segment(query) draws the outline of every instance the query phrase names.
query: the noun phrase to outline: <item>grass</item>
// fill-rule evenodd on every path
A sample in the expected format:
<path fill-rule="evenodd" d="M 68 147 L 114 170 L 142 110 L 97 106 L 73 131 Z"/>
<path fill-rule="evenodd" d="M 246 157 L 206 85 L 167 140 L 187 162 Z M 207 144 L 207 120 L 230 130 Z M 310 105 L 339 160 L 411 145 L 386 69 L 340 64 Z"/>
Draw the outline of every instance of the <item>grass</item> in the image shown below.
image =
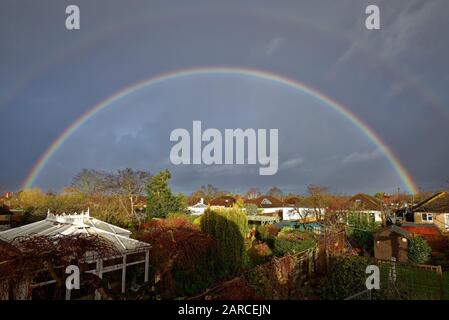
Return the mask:
<path fill-rule="evenodd" d="M 396 285 L 397 291 L 393 290 L 391 298 L 402 299 L 431 300 L 439 300 L 441 297 L 441 290 L 440 281 L 437 272 L 433 270 L 425 269 L 409 265 L 398 265 L 396 267 Z M 381 278 L 381 288 L 388 288 L 389 282 L 390 264 L 380 264 Z M 443 272 L 443 299 L 449 299 L 449 272 Z"/>

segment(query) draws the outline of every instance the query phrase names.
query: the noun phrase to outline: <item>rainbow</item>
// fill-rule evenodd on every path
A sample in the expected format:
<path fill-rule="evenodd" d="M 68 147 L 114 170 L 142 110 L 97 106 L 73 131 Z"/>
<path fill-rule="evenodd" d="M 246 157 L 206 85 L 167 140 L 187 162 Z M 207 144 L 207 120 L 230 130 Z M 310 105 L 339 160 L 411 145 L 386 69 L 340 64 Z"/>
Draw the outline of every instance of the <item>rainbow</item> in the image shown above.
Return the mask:
<path fill-rule="evenodd" d="M 300 91 L 308 94 L 340 114 L 347 119 L 370 139 L 383 153 L 388 160 L 395 171 L 398 175 L 407 191 L 411 193 L 416 193 L 418 189 L 411 176 L 395 154 L 391 150 L 374 131 L 351 111 L 343 105 L 312 88 L 296 80 L 270 72 L 257 69 L 230 67 L 199 67 L 195 68 L 176 70 L 154 76 L 131 85 L 115 93 L 111 96 L 92 107 L 69 126 L 50 145 L 34 165 L 22 185 L 23 188 L 31 188 L 34 184 L 37 178 L 51 158 L 70 136 L 85 123 L 92 118 L 98 113 L 113 103 L 141 89 L 166 81 L 200 75 L 218 74 L 247 76 L 271 81 Z"/>

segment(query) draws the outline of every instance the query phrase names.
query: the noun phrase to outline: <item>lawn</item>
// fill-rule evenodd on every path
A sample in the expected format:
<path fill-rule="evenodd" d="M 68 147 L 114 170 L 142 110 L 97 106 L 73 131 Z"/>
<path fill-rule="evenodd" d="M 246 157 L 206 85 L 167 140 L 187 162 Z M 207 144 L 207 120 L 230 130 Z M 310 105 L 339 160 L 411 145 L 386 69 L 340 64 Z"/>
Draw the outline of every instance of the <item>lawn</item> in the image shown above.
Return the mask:
<path fill-rule="evenodd" d="M 416 266 L 401 264 L 396 265 L 396 282 L 390 285 L 389 281 L 391 273 L 391 267 L 389 263 L 380 265 L 381 277 L 381 289 L 386 288 L 390 288 L 390 297 L 398 299 L 439 300 L 441 297 L 441 290 L 443 290 L 442 299 L 449 299 L 449 272 L 443 272 L 442 280 L 440 280 L 438 273 L 434 270 L 423 268 Z"/>

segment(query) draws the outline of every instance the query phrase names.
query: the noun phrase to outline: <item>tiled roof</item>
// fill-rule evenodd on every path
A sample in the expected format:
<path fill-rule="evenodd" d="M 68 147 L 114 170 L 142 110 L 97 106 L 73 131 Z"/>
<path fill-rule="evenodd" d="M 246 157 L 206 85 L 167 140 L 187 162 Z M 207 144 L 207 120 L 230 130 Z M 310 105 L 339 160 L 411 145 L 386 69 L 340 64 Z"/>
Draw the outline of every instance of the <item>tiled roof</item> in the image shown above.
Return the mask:
<path fill-rule="evenodd" d="M 245 203 L 251 204 L 255 204 L 257 207 L 262 208 L 273 208 L 282 207 L 284 206 L 282 202 L 278 199 L 272 196 L 268 195 L 264 196 L 261 196 L 257 198 L 253 199 L 249 199 L 245 200 Z"/>
<path fill-rule="evenodd" d="M 285 198 L 284 204 L 292 206 L 299 206 L 301 202 L 301 199 L 298 197 L 290 197 L 286 199 Z"/>
<path fill-rule="evenodd" d="M 383 201 L 367 194 L 359 193 L 350 198 L 348 202 L 354 205 L 356 209 L 369 210 L 376 211 L 380 211 L 384 208 L 384 204 Z"/>
<path fill-rule="evenodd" d="M 222 196 L 211 200 L 209 204 L 212 206 L 220 206 L 231 207 L 235 204 L 236 200 L 234 197 L 228 196 Z"/>
<path fill-rule="evenodd" d="M 439 192 L 431 197 L 417 204 L 413 210 L 415 212 L 421 212 L 442 213 L 449 213 L 449 194 L 446 192 Z"/>

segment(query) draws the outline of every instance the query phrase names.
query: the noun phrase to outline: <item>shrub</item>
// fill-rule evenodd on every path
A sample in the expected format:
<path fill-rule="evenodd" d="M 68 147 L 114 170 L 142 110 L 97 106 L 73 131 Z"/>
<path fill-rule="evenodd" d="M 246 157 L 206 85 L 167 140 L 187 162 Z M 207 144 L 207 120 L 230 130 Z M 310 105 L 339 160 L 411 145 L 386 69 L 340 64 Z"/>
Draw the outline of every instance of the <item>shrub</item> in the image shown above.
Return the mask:
<path fill-rule="evenodd" d="M 175 228 L 188 227 L 192 228 L 194 226 L 188 221 L 187 217 L 179 216 L 175 216 L 177 217 L 173 217 L 164 219 L 154 218 L 147 222 L 142 225 L 141 229 L 146 230 L 148 230 L 154 228 Z"/>
<path fill-rule="evenodd" d="M 274 248 L 275 237 L 277 236 L 280 230 L 279 228 L 273 225 L 261 225 L 263 226 L 259 226 L 257 230 L 258 232 L 256 236 L 257 238 L 263 242 L 267 243 L 270 247 L 270 248 Z"/>
<path fill-rule="evenodd" d="M 428 262 L 431 252 L 431 248 L 427 242 L 426 240 L 419 236 L 417 236 L 410 239 L 408 245 L 408 256 L 411 261 L 415 263 L 422 264 Z"/>
<path fill-rule="evenodd" d="M 248 255 L 250 259 L 252 265 L 255 266 L 267 262 L 271 259 L 272 255 L 272 251 L 269 246 L 265 243 L 255 243 L 248 251 Z"/>
<path fill-rule="evenodd" d="M 217 255 L 215 263 L 215 267 L 218 273 L 224 275 L 222 276 L 235 274 L 242 269 L 246 262 L 245 238 L 247 231 L 247 219 L 246 215 L 242 210 L 235 208 L 217 210 L 209 208 L 205 210 L 200 222 L 201 230 L 210 235 L 217 241 Z"/>
<path fill-rule="evenodd" d="M 276 238 L 274 245 L 274 251 L 275 255 L 280 256 L 287 254 L 293 254 L 301 252 L 310 248 L 316 243 L 312 235 L 306 232 L 301 232 L 287 227 L 283 228 Z"/>
<path fill-rule="evenodd" d="M 183 218 L 187 220 L 188 219 L 188 215 L 184 212 L 171 212 L 173 213 L 168 213 L 166 218 L 168 219 L 173 218 Z"/>
<path fill-rule="evenodd" d="M 356 245 L 372 255 L 374 251 L 374 234 L 377 230 L 379 228 L 379 224 L 374 222 L 370 222 L 363 219 L 358 219 L 359 217 L 354 213 L 349 215 L 349 222 L 353 227 L 350 233 L 350 237 Z"/>
<path fill-rule="evenodd" d="M 365 272 L 366 268 L 369 263 L 367 258 L 359 256 L 350 256 L 352 257 L 336 258 L 332 263 L 330 271 L 325 278 L 322 279 L 320 289 L 320 294 L 323 299 L 334 300 L 339 300 L 344 299 L 356 293 L 366 289 L 365 283 L 367 274 Z"/>
<path fill-rule="evenodd" d="M 287 227 L 283 227 L 278 234 L 279 237 L 281 237 L 289 234 L 293 232 L 295 232 L 295 228 L 294 228 L 290 226 L 285 226 Z"/>
<path fill-rule="evenodd" d="M 195 216 L 191 216 L 193 220 L 192 223 L 197 226 L 200 226 L 201 224 L 201 216 L 197 217 Z"/>
<path fill-rule="evenodd" d="M 213 266 L 212 261 L 216 253 L 216 248 L 214 239 L 209 235 L 203 233 L 196 227 L 184 220 L 177 218 L 161 220 L 153 219 L 150 224 L 145 225 L 148 229 L 139 236 L 139 240 L 146 242 L 151 244 L 150 253 L 150 264 L 154 270 L 155 280 L 155 286 L 158 294 L 165 298 L 172 298 L 182 296 L 186 296 L 199 293 L 209 286 L 215 281 L 216 277 Z"/>
<path fill-rule="evenodd" d="M 254 204 L 250 203 L 251 204 L 245 204 L 245 207 L 247 215 L 257 215 L 258 211 L 258 207 Z"/>
<path fill-rule="evenodd" d="M 354 241 L 357 246 L 361 248 L 367 252 L 372 254 L 374 249 L 374 237 L 373 233 L 368 231 L 354 229 L 350 235 L 351 239 Z"/>

